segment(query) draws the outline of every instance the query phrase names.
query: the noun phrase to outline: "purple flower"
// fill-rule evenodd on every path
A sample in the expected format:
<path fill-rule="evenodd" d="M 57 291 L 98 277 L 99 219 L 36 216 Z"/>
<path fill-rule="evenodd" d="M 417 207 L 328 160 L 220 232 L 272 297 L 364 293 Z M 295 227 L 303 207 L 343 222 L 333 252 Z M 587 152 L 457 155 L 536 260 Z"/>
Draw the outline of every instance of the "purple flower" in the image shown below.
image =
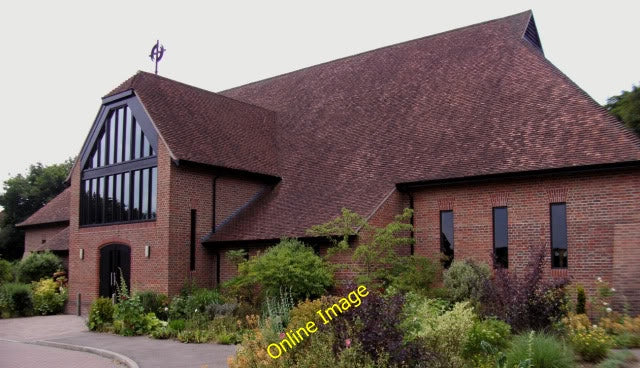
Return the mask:
<path fill-rule="evenodd" d="M 281 332 L 279 335 L 280 339 L 285 339 L 286 336 L 284 332 Z"/>
<path fill-rule="evenodd" d="M 351 339 L 346 339 L 345 342 L 346 347 L 349 348 L 351 344 Z"/>

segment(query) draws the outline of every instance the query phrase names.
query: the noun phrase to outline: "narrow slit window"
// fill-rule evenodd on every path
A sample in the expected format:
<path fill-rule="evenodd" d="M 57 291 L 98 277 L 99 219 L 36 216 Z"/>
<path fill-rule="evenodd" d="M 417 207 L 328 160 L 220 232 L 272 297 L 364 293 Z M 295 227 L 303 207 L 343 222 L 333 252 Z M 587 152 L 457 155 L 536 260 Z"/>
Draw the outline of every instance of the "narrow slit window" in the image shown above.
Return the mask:
<path fill-rule="evenodd" d="M 445 256 L 442 262 L 444 268 L 448 268 L 453 261 L 454 255 L 454 232 L 453 211 L 449 210 L 447 211 L 441 211 L 440 214 L 440 244 L 441 252 Z"/>
<path fill-rule="evenodd" d="M 192 208 L 191 213 L 190 226 L 191 224 L 190 233 L 190 270 L 193 271 L 195 270 L 195 266 L 196 260 L 195 256 L 196 244 L 196 210 Z"/>
<path fill-rule="evenodd" d="M 550 207 L 551 238 L 552 266 L 554 268 L 567 268 L 568 264 L 568 243 L 567 228 L 566 203 L 552 203 Z"/>
<path fill-rule="evenodd" d="M 493 230 L 494 252 L 494 266 L 497 267 L 508 268 L 508 212 L 507 207 L 495 207 L 493 210 Z"/>

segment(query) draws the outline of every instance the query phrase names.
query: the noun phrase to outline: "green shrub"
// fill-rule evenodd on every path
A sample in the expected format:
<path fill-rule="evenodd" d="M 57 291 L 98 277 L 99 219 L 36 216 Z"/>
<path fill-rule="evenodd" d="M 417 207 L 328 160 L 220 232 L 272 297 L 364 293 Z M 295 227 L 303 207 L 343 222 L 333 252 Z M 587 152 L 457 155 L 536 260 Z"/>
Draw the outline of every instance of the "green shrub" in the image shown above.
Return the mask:
<path fill-rule="evenodd" d="M 43 278 L 48 278 L 52 277 L 54 273 L 62 268 L 62 263 L 59 257 L 50 252 L 37 253 L 32 253 L 17 264 L 17 272 L 20 282 L 29 283 L 33 281 L 38 281 Z"/>
<path fill-rule="evenodd" d="M 168 328 L 173 332 L 177 333 L 184 330 L 186 326 L 186 323 L 184 319 L 177 319 L 173 320 L 168 321 Z"/>
<path fill-rule="evenodd" d="M 168 310 L 169 301 L 168 296 L 164 294 L 151 291 L 143 291 L 136 293 L 140 299 L 141 304 L 143 308 L 144 313 L 154 313 L 159 319 L 163 320 L 167 320 L 169 315 Z"/>
<path fill-rule="evenodd" d="M 168 312 L 168 319 L 191 319 L 196 318 L 205 320 L 211 320 L 215 316 L 214 313 L 218 310 L 214 307 L 222 303 L 222 298 L 217 290 L 193 288 L 190 290 L 191 294 L 174 297 L 169 305 Z"/>
<path fill-rule="evenodd" d="M 33 282 L 33 295 L 34 313 L 41 315 L 47 315 L 61 313 L 63 310 L 64 305 L 67 299 L 67 289 L 60 287 L 53 279 L 49 278 L 47 279 L 43 279 L 37 282 Z"/>
<path fill-rule="evenodd" d="M 620 333 L 622 334 L 612 336 L 613 340 L 613 346 L 617 348 L 635 348 L 640 347 L 640 334 L 635 334 L 626 332 Z"/>
<path fill-rule="evenodd" d="M 414 293 L 408 293 L 406 296 L 406 301 L 403 312 L 405 318 L 402 324 L 402 329 L 409 340 L 416 338 L 418 336 L 418 332 L 422 330 L 422 326 L 431 324 L 435 318 L 441 315 L 449 309 L 450 309 L 450 304 L 447 300 L 434 298 L 426 298 Z"/>
<path fill-rule="evenodd" d="M 404 262 L 398 264 L 393 271 L 394 271 L 390 277 L 390 286 L 401 292 L 412 292 L 425 295 L 429 295 L 433 284 L 440 272 L 441 266 L 439 262 L 434 262 L 430 259 L 422 256 L 412 255 L 404 259 Z"/>
<path fill-rule="evenodd" d="M 536 368 L 566 368 L 575 367 L 574 355 L 570 348 L 562 341 L 557 338 L 550 335 L 535 333 L 520 334 L 514 338 L 510 347 L 506 352 L 506 367 L 512 367 L 517 366 L 523 361 L 531 358 L 531 364 Z"/>
<path fill-rule="evenodd" d="M 631 351 L 627 350 L 618 351 L 612 352 L 608 355 L 607 359 L 598 364 L 596 368 L 623 368 L 632 367 L 631 363 L 637 361 L 637 359 Z"/>
<path fill-rule="evenodd" d="M 469 334 L 468 340 L 463 349 L 463 356 L 468 359 L 477 360 L 482 360 L 482 356 L 486 353 L 482 345 L 483 341 L 490 344 L 499 351 L 504 350 L 508 345 L 511 333 L 511 327 L 506 323 L 491 317 L 490 319 L 480 320 L 475 322 Z"/>
<path fill-rule="evenodd" d="M 294 301 L 317 297 L 325 293 L 333 284 L 333 276 L 331 266 L 320 257 L 314 253 L 313 249 L 294 239 L 283 239 L 279 244 L 270 248 L 263 254 L 239 265 L 239 275 L 233 280 L 224 286 L 228 288 L 250 290 L 260 287 L 262 295 L 278 295 L 281 288 L 291 291 Z"/>
<path fill-rule="evenodd" d="M 584 361 L 595 362 L 603 359 L 607 354 L 612 343 L 612 339 L 606 334 L 605 330 L 599 327 L 590 326 L 588 329 L 583 329 L 571 331 L 569 335 L 569 339 L 573 348 L 580 356 Z"/>
<path fill-rule="evenodd" d="M 578 286 L 577 289 L 576 315 L 577 314 L 586 314 L 586 296 L 585 289 L 581 286 Z"/>
<path fill-rule="evenodd" d="M 444 286 L 449 290 L 449 296 L 453 302 L 459 302 L 467 300 L 471 300 L 475 302 L 481 299 L 481 293 L 490 277 L 491 271 L 488 265 L 483 263 L 478 263 L 471 260 L 464 260 L 462 261 L 455 261 L 451 264 L 450 268 L 443 273 Z"/>
<path fill-rule="evenodd" d="M 455 303 L 452 310 L 439 314 L 435 313 L 432 304 L 418 310 L 418 314 L 415 319 L 420 320 L 420 324 L 416 336 L 422 338 L 430 351 L 434 351 L 438 353 L 438 358 L 442 364 L 447 364 L 451 367 L 463 367 L 465 363 L 462 358 L 463 351 L 468 342 L 470 333 L 474 325 L 476 317 L 469 302 Z"/>
<path fill-rule="evenodd" d="M 109 298 L 100 297 L 93 301 L 90 308 L 87 326 L 89 330 L 96 331 L 105 331 L 113 322 L 114 312 L 115 310 L 111 299 Z"/>
<path fill-rule="evenodd" d="M 207 330 L 191 330 L 187 329 L 182 331 L 177 334 L 177 338 L 180 342 L 189 343 L 206 343 L 213 340 L 214 337 L 212 332 Z"/>
<path fill-rule="evenodd" d="M 171 330 L 167 327 L 160 327 L 150 332 L 150 336 L 155 339 L 166 339 L 171 338 L 172 334 Z"/>
<path fill-rule="evenodd" d="M 161 326 L 161 321 L 156 318 L 154 313 L 145 313 L 139 298 L 137 295 L 130 298 L 125 298 L 122 300 L 115 306 L 113 327 L 116 333 L 125 336 L 131 336 L 148 334 L 152 332 L 157 328 Z"/>
<path fill-rule="evenodd" d="M 13 265 L 9 261 L 2 259 L 0 259 L 0 285 L 10 282 L 12 282 L 14 278 L 13 273 Z"/>
<path fill-rule="evenodd" d="M 0 312 L 3 318 L 22 316 L 29 316 L 33 314 L 33 297 L 30 285 L 18 283 L 6 283 L 0 287 Z"/>

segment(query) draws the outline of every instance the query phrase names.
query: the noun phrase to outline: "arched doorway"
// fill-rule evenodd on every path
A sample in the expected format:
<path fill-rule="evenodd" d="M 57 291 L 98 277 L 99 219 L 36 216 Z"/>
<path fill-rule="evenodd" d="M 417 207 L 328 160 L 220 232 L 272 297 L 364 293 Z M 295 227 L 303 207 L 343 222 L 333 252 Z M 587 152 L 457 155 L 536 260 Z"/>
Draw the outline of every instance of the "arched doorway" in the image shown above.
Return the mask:
<path fill-rule="evenodd" d="M 109 298 L 117 291 L 117 285 L 120 281 L 121 271 L 129 290 L 130 288 L 130 249 L 128 246 L 120 244 L 111 244 L 104 247 L 100 250 L 100 296 Z"/>

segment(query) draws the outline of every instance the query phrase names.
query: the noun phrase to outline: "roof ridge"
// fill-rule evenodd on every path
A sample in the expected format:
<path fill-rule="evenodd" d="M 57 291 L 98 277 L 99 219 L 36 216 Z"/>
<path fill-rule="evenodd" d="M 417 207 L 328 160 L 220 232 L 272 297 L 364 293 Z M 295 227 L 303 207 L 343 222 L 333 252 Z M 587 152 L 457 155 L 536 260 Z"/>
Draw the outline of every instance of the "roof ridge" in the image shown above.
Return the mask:
<path fill-rule="evenodd" d="M 502 17 L 476 23 L 469 25 L 424 36 L 409 40 L 383 46 L 373 49 L 364 51 L 350 55 L 327 61 L 321 63 L 308 66 L 288 72 L 269 77 L 217 92 L 220 94 L 233 91 L 237 89 L 272 80 L 295 73 L 314 68 L 341 61 L 375 52 L 393 47 L 404 45 L 414 42 L 425 40 L 430 38 L 447 34 L 475 27 L 483 26 L 492 23 L 502 21 L 509 18 L 514 18 L 528 13 L 528 14 L 532 15 L 532 9 Z"/>
<path fill-rule="evenodd" d="M 254 104 L 227 96 L 220 93 L 208 90 L 201 87 L 196 86 L 163 76 L 151 73 L 144 71 L 139 70 L 134 75 L 131 80 L 131 89 L 135 89 L 136 77 L 141 76 L 147 76 L 153 78 L 157 78 L 162 79 L 166 81 L 178 84 L 182 86 L 194 89 L 217 96 L 246 105 L 262 109 L 269 112 L 276 113 L 275 111 L 265 108 L 265 107 Z M 111 94 L 104 97 L 107 97 L 114 94 Z"/>

